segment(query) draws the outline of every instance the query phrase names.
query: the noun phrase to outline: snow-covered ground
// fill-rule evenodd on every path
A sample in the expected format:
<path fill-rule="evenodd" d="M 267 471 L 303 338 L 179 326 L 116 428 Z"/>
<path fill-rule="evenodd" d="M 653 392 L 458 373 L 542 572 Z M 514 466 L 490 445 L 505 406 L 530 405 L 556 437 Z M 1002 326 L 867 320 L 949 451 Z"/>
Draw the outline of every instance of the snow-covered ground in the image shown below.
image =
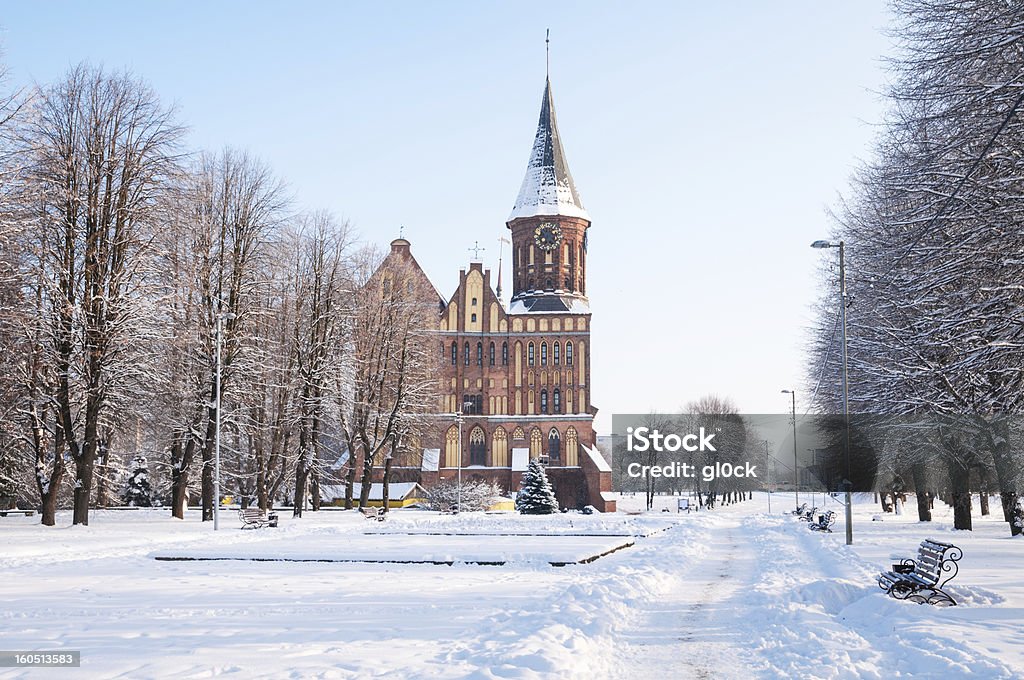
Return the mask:
<path fill-rule="evenodd" d="M 350 512 L 324 512 L 296 520 L 283 515 L 281 528 L 242 532 L 228 513 L 219 532 L 195 520 L 173 521 L 162 511 L 97 511 L 90 527 L 67 527 L 70 517 L 60 516 L 57 529 L 39 527 L 37 518 L 0 518 L 0 649 L 82 650 L 81 670 L 0 669 L 0 677 L 177 678 L 211 677 L 426 678 L 746 678 L 1024 677 L 1024 540 L 1009 538 L 1004 523 L 977 517 L 975 532 L 952 532 L 949 510 L 941 505 L 931 526 L 918 524 L 913 513 L 871 521 L 879 511 L 866 495 L 855 512 L 855 546 L 844 546 L 842 511 L 831 536 L 814 533 L 783 512 L 792 508 L 793 498 L 775 494 L 769 516 L 764 497 L 711 512 L 532 517 L 466 514 L 452 517 L 412 510 L 395 512 L 386 523 L 369 522 Z M 889 599 L 875 586 L 874 575 L 896 556 L 911 556 L 926 535 L 956 543 L 965 549 L 959 575 L 950 588 L 962 605 L 939 609 Z M 316 558 L 383 554 L 412 560 L 442 553 L 457 561 L 454 565 L 252 561 L 156 561 L 160 554 Z M 546 561 L 618 541 L 635 544 L 588 564 L 552 567 Z M 504 555 L 504 567 L 459 564 L 471 554 Z M 619 507 L 634 509 L 641 499 L 625 498 Z M 674 507 L 674 499 L 658 498 L 659 507 Z"/>

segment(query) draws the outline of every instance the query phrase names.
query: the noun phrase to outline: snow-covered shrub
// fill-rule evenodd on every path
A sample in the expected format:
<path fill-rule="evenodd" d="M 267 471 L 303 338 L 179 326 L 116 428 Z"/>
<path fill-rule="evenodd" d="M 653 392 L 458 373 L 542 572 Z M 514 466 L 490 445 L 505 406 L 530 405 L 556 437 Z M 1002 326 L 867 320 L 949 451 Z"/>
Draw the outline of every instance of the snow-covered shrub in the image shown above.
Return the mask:
<path fill-rule="evenodd" d="M 493 504 L 495 500 L 501 496 L 500 490 L 495 483 L 475 480 L 469 481 L 463 480 L 461 494 L 461 511 L 478 511 L 485 510 Z M 427 490 L 427 504 L 429 509 L 445 511 L 459 503 L 459 486 L 457 480 L 443 479 Z"/>
<path fill-rule="evenodd" d="M 544 467 L 536 460 L 531 460 L 527 470 L 523 475 L 521 489 L 516 498 L 516 510 L 522 514 L 552 514 L 559 511 L 558 503 L 555 496 L 554 490 L 547 477 Z"/>
<path fill-rule="evenodd" d="M 149 480 L 148 462 L 144 456 L 138 454 L 132 459 L 130 467 L 132 471 L 129 477 L 124 494 L 124 502 L 126 506 L 143 507 L 153 507 L 153 492 Z"/>
<path fill-rule="evenodd" d="M 17 460 L 13 448 L 9 448 L 4 450 L 0 450 L 0 509 L 6 509 L 5 505 L 13 505 L 14 501 L 19 496 L 20 485 L 18 478 Z"/>

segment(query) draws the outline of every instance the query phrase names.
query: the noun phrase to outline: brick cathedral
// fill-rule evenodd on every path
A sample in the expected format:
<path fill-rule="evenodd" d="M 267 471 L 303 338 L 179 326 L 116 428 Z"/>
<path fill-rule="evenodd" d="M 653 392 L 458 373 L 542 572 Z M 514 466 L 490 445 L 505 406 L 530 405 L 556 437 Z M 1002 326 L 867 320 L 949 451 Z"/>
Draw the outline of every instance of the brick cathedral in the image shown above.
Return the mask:
<path fill-rule="evenodd" d="M 537 132 L 521 189 L 506 224 L 511 233 L 512 295 L 508 308 L 502 301 L 501 271 L 493 282 L 491 272 L 475 261 L 460 272 L 458 288 L 447 301 L 440 295 L 437 345 L 442 357 L 443 393 L 440 416 L 443 423 L 433 443 L 426 441 L 418 478 L 425 487 L 442 478 L 454 478 L 461 468 L 462 478 L 492 480 L 505 490 L 515 491 L 530 458 L 544 463 L 562 506 L 572 508 L 590 504 L 602 511 L 613 511 L 610 468 L 597 449 L 593 421 L 597 410 L 592 404 L 590 336 L 591 314 L 587 294 L 587 233 L 591 223 L 570 174 L 558 131 L 550 79 L 546 80 Z M 399 238 L 392 242 L 389 258 L 400 258 L 418 268 L 407 240 Z"/>

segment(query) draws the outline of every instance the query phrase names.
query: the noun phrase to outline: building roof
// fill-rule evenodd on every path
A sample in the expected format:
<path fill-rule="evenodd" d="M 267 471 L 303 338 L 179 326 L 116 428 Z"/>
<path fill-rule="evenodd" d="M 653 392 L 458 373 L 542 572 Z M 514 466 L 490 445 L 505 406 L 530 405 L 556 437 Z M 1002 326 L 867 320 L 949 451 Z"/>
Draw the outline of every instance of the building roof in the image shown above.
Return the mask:
<path fill-rule="evenodd" d="M 409 498 L 423 498 L 426 493 L 425 489 L 417 483 L 413 482 L 389 483 L 389 500 L 405 500 Z M 345 485 L 339 484 L 337 485 L 321 485 L 320 489 L 322 498 L 329 502 L 335 499 L 342 499 L 345 495 Z M 383 497 L 383 483 L 371 483 L 368 501 L 381 501 Z M 353 498 L 359 499 L 362 487 L 360 483 L 354 483 L 353 488 Z"/>
<path fill-rule="evenodd" d="M 575 187 L 565 156 L 558 131 L 550 79 L 546 79 L 537 132 L 521 189 L 510 216 L 508 222 L 521 218 L 539 216 L 564 216 L 590 219 Z"/>

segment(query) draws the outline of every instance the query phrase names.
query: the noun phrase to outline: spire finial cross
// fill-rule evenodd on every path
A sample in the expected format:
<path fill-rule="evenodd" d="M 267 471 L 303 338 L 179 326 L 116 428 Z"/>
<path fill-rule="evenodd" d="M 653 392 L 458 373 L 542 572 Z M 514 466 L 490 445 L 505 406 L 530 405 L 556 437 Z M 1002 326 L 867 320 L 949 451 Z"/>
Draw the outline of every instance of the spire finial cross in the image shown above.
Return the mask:
<path fill-rule="evenodd" d="M 550 74 L 550 30 L 549 27 L 546 31 L 546 37 L 545 41 L 546 47 L 546 76 L 549 80 Z"/>
<path fill-rule="evenodd" d="M 466 250 L 473 251 L 473 260 L 477 261 L 481 260 L 479 255 L 480 251 L 486 250 L 486 248 L 479 246 L 478 241 L 474 241 L 474 246 Z"/>
<path fill-rule="evenodd" d="M 400 225 L 400 231 L 399 238 L 404 238 L 404 225 Z"/>

